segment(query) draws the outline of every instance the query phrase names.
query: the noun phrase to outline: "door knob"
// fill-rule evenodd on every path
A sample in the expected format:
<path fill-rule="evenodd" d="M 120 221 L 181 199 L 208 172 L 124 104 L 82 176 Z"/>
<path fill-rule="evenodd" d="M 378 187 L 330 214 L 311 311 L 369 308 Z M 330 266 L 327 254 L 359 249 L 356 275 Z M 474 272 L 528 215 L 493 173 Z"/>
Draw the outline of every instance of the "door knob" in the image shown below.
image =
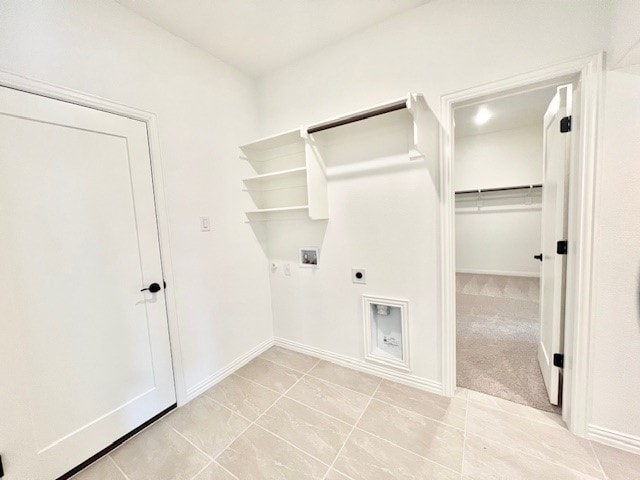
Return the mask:
<path fill-rule="evenodd" d="M 534 259 L 536 259 L 540 261 L 541 263 L 543 260 L 543 254 L 541 253 L 538 255 L 534 255 Z"/>
<path fill-rule="evenodd" d="M 143 291 L 150 291 L 151 293 L 155 293 L 161 290 L 161 288 L 159 284 L 157 283 L 153 283 L 149 285 L 149 287 L 141 289 L 141 293 Z"/>

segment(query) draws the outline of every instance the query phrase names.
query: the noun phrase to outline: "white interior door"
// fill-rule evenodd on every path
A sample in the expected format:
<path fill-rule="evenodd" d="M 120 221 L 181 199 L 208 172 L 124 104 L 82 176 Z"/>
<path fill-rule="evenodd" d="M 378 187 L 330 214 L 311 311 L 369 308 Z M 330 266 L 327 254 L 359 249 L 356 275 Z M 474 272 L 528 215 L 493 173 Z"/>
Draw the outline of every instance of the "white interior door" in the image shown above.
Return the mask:
<path fill-rule="evenodd" d="M 175 400 L 164 292 L 140 292 L 152 282 L 163 284 L 146 124 L 128 118 L 0 86 L 0 383 L 0 449 L 5 469 L 5 480 L 44 480 L 55 479 L 171 405 Z"/>
<path fill-rule="evenodd" d="M 542 235 L 542 260 L 540 294 L 541 322 L 538 358 L 543 377 L 548 393 L 550 402 L 555 405 L 559 404 L 560 384 L 560 369 L 553 364 L 553 354 L 563 354 L 564 303 L 565 296 L 566 256 L 557 254 L 557 241 L 567 240 L 567 213 L 570 148 L 570 132 L 561 133 L 560 123 L 563 117 L 570 115 L 572 86 L 564 86 L 559 88 L 557 93 L 551 102 L 544 117 L 543 152 Z"/>

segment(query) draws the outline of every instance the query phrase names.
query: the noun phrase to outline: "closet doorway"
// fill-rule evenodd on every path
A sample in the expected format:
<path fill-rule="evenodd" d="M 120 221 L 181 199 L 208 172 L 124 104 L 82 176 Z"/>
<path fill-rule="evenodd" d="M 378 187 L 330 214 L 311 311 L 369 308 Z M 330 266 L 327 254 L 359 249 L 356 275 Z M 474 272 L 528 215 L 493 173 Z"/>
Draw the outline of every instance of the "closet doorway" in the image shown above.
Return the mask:
<path fill-rule="evenodd" d="M 560 367 L 563 340 L 566 258 L 560 250 L 567 238 L 567 214 L 570 149 L 570 118 L 573 86 L 567 82 L 508 95 L 500 95 L 454 109 L 454 152 L 456 295 L 456 382 L 458 386 L 551 412 L 561 413 Z"/>

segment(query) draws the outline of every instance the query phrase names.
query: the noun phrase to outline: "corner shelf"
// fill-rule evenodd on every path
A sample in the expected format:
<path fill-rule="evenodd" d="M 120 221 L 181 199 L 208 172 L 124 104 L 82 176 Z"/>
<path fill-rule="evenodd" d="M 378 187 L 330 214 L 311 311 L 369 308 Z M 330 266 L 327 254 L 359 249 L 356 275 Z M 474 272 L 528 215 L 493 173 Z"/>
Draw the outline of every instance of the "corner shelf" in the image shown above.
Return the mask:
<path fill-rule="evenodd" d="M 328 207 L 326 203 L 326 177 L 318 175 L 319 167 L 308 154 L 306 142 L 300 129 L 264 138 L 240 147 L 244 155 L 241 159 L 247 161 L 254 174 L 242 179 L 243 189 L 250 196 L 252 205 L 245 212 L 246 221 L 251 222 L 277 220 L 288 218 L 286 214 L 304 214 L 305 218 L 316 220 L 328 218 Z"/>

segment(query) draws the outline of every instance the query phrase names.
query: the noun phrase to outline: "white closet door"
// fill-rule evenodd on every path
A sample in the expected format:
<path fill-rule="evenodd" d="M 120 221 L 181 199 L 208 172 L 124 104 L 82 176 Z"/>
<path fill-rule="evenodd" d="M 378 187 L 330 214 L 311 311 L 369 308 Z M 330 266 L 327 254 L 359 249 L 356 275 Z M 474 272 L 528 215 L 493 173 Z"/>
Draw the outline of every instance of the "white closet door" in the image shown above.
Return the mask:
<path fill-rule="evenodd" d="M 175 402 L 175 398 L 164 291 L 153 293 L 139 291 L 153 282 L 163 284 L 146 125 L 139 121 L 0 86 L 0 385 L 0 451 L 5 465 L 5 480 L 55 479 Z"/>
<path fill-rule="evenodd" d="M 566 266 L 566 255 L 557 254 L 557 241 L 567 240 L 567 210 L 570 149 L 570 132 L 560 133 L 560 120 L 571 111 L 572 86 L 560 87 L 550 104 L 544 118 L 543 153 L 542 237 L 542 260 L 540 293 L 541 317 L 540 340 L 538 351 L 538 359 L 550 402 L 555 405 L 559 404 L 560 384 L 560 369 L 553 364 L 553 354 L 563 353 L 563 340 Z"/>

